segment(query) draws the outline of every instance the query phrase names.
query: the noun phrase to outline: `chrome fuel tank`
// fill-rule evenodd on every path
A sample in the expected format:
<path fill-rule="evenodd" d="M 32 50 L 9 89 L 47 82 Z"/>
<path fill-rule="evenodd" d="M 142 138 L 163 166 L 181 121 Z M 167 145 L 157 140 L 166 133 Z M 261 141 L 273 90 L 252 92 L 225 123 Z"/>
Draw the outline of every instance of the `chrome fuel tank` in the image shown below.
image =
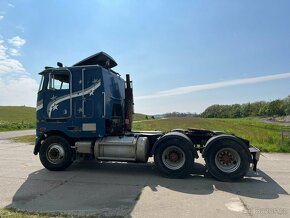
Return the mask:
<path fill-rule="evenodd" d="M 124 161 L 143 162 L 147 162 L 149 154 L 149 141 L 147 137 L 129 136 L 110 136 L 97 140 L 95 143 L 94 150 L 94 154 L 97 160 L 109 160 Z"/>

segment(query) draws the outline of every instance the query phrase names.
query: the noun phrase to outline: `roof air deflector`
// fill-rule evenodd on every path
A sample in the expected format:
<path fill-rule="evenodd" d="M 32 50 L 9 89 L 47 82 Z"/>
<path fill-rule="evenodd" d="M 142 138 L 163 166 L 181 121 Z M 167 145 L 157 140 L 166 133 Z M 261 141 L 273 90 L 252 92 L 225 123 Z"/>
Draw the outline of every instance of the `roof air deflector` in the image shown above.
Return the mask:
<path fill-rule="evenodd" d="M 76 66 L 93 65 L 99 65 L 105 68 L 112 68 L 116 66 L 117 66 L 117 64 L 115 60 L 110 56 L 104 52 L 100 52 L 95 54 L 91 56 L 90 56 L 75 64 L 72 66 Z"/>

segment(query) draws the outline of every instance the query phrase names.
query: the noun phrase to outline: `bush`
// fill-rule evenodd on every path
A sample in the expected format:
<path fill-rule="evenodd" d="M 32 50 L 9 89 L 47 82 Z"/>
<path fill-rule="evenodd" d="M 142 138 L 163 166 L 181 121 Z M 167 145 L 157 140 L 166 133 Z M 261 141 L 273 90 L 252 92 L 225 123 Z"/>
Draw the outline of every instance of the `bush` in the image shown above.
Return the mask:
<path fill-rule="evenodd" d="M 17 130 L 28 129 L 32 129 L 36 127 L 35 123 L 25 122 L 26 121 L 18 122 L 8 122 L 0 121 L 0 131 Z"/>

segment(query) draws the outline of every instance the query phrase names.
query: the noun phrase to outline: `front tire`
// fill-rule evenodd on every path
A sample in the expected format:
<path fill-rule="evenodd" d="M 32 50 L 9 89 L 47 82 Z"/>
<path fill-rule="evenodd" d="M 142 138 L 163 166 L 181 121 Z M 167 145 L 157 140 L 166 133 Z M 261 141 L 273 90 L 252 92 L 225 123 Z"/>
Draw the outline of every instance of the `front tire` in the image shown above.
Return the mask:
<path fill-rule="evenodd" d="M 218 180 L 223 181 L 236 181 L 241 179 L 245 176 L 249 169 L 250 161 L 246 149 L 241 145 L 235 141 L 228 139 L 221 139 L 216 142 L 212 146 L 212 148 L 208 151 L 208 155 L 205 159 L 209 173 Z"/>
<path fill-rule="evenodd" d="M 69 143 L 65 138 L 58 136 L 50 136 L 50 137 L 46 139 L 40 148 L 39 155 L 40 160 L 43 166 L 49 170 L 54 171 L 60 171 L 64 170 L 71 165 L 72 161 L 72 151 Z"/>
<path fill-rule="evenodd" d="M 194 160 L 193 155 L 191 151 L 186 144 L 185 144 L 180 140 L 176 139 L 174 140 L 170 140 L 163 142 L 157 146 L 157 147 L 154 154 L 154 160 L 155 164 L 160 172 L 160 173 L 166 177 L 175 178 L 185 178 L 191 173 Z"/>

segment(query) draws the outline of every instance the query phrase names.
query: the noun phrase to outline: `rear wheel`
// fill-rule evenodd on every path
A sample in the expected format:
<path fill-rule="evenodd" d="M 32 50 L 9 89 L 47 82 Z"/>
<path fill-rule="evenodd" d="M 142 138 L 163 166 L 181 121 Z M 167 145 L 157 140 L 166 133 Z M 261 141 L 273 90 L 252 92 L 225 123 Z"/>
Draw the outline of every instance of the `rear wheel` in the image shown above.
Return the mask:
<path fill-rule="evenodd" d="M 154 162 L 161 174 L 167 177 L 176 178 L 183 178 L 187 176 L 188 176 L 191 171 L 193 164 L 193 155 L 191 151 L 186 144 L 185 144 L 180 140 L 176 139 L 174 140 L 170 140 L 163 142 L 157 146 L 157 147 L 154 154 Z"/>
<path fill-rule="evenodd" d="M 217 179 L 221 181 L 235 181 L 243 178 L 249 169 L 250 161 L 246 149 L 241 145 L 235 141 L 228 139 L 223 139 L 216 142 L 208 152 L 206 159 L 206 163 L 210 174 Z"/>
<path fill-rule="evenodd" d="M 41 145 L 39 153 L 40 160 L 44 167 L 50 170 L 55 171 L 59 171 L 64 170 L 71 165 L 72 161 L 72 151 L 69 143 L 65 138 L 58 136 L 50 136 L 50 137 L 46 139 L 42 145 Z"/>

